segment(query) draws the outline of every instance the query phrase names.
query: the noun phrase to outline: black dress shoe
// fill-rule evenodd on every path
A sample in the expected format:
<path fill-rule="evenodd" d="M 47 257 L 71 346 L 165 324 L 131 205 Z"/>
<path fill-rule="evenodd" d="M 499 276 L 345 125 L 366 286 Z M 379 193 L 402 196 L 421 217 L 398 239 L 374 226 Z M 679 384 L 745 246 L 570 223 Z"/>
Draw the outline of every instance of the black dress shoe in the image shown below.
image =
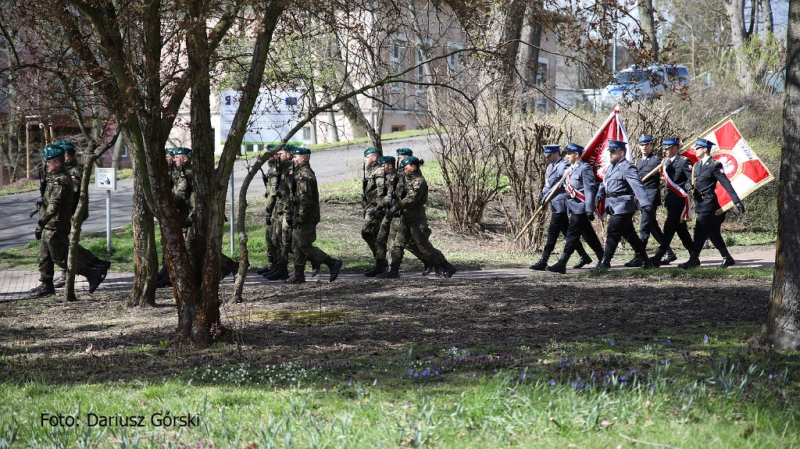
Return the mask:
<path fill-rule="evenodd" d="M 594 268 L 590 269 L 590 272 L 597 273 L 601 273 L 609 270 L 611 267 L 609 263 L 600 261 Z"/>
<path fill-rule="evenodd" d="M 579 269 L 591 263 L 592 259 L 588 257 L 581 257 L 581 258 L 578 263 L 573 266 L 573 269 Z"/>
<path fill-rule="evenodd" d="M 735 260 L 730 256 L 728 256 L 723 258 L 722 262 L 719 266 L 719 268 L 726 268 L 730 266 L 735 265 Z"/>
<path fill-rule="evenodd" d="M 686 262 L 678 265 L 679 268 L 686 270 L 693 268 L 699 267 L 701 265 L 699 259 L 695 258 L 691 258 Z"/>
<path fill-rule="evenodd" d="M 547 266 L 547 261 L 543 259 L 542 259 L 537 262 L 536 263 L 529 266 L 530 269 L 538 271 L 542 271 L 546 270 Z"/>
<path fill-rule="evenodd" d="M 563 274 L 567 273 L 566 272 L 566 264 L 561 262 L 559 262 L 554 265 L 546 267 L 547 271 Z"/>
<path fill-rule="evenodd" d="M 635 256 L 635 257 L 623 265 L 626 267 L 630 267 L 632 268 L 636 267 L 640 267 L 643 265 L 643 261 L 637 256 Z"/>

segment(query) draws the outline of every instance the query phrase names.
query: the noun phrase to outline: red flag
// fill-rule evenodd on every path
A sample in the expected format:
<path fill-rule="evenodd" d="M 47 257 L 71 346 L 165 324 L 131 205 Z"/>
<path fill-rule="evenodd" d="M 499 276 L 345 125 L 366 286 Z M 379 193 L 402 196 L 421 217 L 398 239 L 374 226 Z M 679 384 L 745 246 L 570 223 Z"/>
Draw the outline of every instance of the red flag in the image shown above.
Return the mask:
<path fill-rule="evenodd" d="M 715 128 L 702 137 L 716 144 L 710 156 L 722 164 L 726 175 L 741 200 L 757 189 L 774 179 L 770 172 L 763 164 L 741 135 L 732 120 L 728 117 Z M 722 211 L 733 207 L 730 197 L 723 187 L 719 183 L 716 188 L 716 192 Z M 685 153 L 681 153 L 685 156 L 690 157 Z"/>
<path fill-rule="evenodd" d="M 604 174 L 609 164 L 608 139 L 616 140 L 628 143 L 628 136 L 619 116 L 619 108 L 617 107 L 612 112 L 598 131 L 586 146 L 580 159 L 591 165 L 595 173 L 596 177 L 600 180 L 604 179 Z M 626 148 L 626 158 L 629 162 L 632 160 L 630 148 Z"/>

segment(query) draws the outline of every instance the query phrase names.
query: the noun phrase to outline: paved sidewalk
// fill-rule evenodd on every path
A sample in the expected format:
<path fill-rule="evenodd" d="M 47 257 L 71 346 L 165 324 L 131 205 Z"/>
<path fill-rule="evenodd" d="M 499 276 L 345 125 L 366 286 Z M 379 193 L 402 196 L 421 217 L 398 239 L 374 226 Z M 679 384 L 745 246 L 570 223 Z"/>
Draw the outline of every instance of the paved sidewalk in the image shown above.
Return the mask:
<path fill-rule="evenodd" d="M 26 298 L 28 291 L 38 285 L 38 272 L 16 270 L 0 268 L 0 303 Z M 534 271 L 526 267 L 469 271 L 460 271 L 453 277 L 460 278 L 503 278 L 532 276 L 559 276 L 555 273 Z M 133 273 L 109 272 L 104 282 L 99 286 L 93 295 L 102 295 L 106 293 L 127 292 L 131 290 L 133 281 Z M 737 263 L 735 267 L 774 267 L 775 250 L 770 250 L 733 254 Z M 273 287 L 280 286 L 280 282 L 270 282 L 253 272 L 249 272 L 246 281 L 246 286 L 256 286 Z M 701 255 L 702 266 L 714 267 L 721 263 L 721 259 L 715 251 L 709 250 L 707 255 Z M 88 284 L 82 276 L 76 276 L 76 294 L 79 299 L 88 295 Z M 348 282 L 366 281 L 370 279 L 358 274 L 341 274 L 337 281 Z M 328 272 L 324 270 L 315 278 L 307 277 L 307 282 L 327 282 Z M 613 266 L 614 269 L 623 268 L 624 259 L 619 258 Z M 578 270 L 568 269 L 568 274 L 587 272 L 590 266 Z M 401 277 L 420 277 L 417 272 L 401 273 Z M 222 281 L 223 285 L 232 285 L 234 277 L 230 276 Z M 681 258 L 669 266 L 674 267 L 686 260 Z M 57 294 L 64 290 L 58 289 Z"/>

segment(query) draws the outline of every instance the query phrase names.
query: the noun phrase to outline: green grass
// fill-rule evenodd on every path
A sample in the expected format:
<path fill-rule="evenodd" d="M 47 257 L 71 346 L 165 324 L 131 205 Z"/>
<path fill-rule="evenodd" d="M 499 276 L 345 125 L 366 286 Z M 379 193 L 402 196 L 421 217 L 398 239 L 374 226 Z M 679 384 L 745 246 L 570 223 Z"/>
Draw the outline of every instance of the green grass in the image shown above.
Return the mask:
<path fill-rule="evenodd" d="M 755 330 L 752 326 L 733 326 L 681 335 L 610 335 L 591 341 L 553 342 L 536 347 L 492 348 L 447 348 L 421 353 L 412 345 L 397 348 L 386 356 L 364 356 L 328 361 L 302 360 L 273 364 L 244 359 L 239 363 L 218 365 L 212 361 L 173 373 L 99 382 L 54 384 L 22 378 L 26 359 L 0 356 L 5 381 L 0 389 L 0 446 L 111 447 L 469 447 L 634 447 L 631 439 L 686 448 L 732 448 L 795 447 L 800 445 L 800 418 L 797 407 L 799 354 L 749 349 L 742 341 Z M 144 416 L 144 427 L 87 426 L 90 416 Z M 199 426 L 161 427 L 152 423 L 167 412 L 172 416 L 200 416 Z M 42 414 L 74 418 L 81 424 L 70 427 L 42 423 Z M 114 362 L 101 354 L 92 358 L 95 369 L 110 369 Z M 132 348 L 127 356 L 147 359 L 157 348 Z M 170 357 L 182 358 L 193 353 L 180 350 Z"/>

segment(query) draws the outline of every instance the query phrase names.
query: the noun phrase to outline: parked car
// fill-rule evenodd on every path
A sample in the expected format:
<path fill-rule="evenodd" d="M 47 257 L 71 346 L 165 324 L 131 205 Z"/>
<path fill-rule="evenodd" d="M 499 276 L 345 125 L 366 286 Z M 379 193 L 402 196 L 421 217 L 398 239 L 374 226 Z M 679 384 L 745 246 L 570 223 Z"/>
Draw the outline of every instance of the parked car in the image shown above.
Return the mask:
<path fill-rule="evenodd" d="M 766 75 L 764 83 L 771 93 L 780 94 L 784 92 L 786 76 L 786 71 L 785 67 L 778 71 L 768 71 Z"/>
<path fill-rule="evenodd" d="M 690 77 L 687 67 L 682 65 L 654 65 L 644 68 L 635 65 L 623 70 L 614 75 L 614 80 L 601 90 L 601 102 L 603 106 L 613 106 L 619 103 L 644 98 L 650 98 L 663 92 L 666 88 L 684 86 L 690 84 Z"/>

